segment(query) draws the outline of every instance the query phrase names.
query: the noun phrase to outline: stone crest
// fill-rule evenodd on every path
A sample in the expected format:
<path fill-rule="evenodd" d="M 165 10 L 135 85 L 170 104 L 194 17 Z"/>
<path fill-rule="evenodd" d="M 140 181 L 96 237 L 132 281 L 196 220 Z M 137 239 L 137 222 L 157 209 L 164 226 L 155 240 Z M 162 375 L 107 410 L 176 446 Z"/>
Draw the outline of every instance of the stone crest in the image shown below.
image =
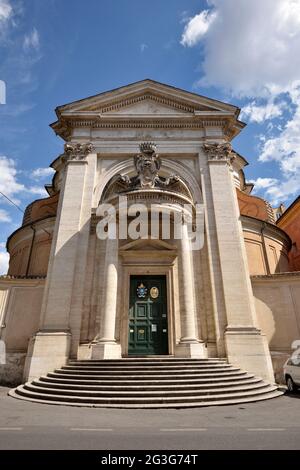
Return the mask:
<path fill-rule="evenodd" d="M 157 153 L 155 144 L 151 142 L 144 142 L 139 145 L 140 153 L 134 157 L 134 163 L 137 175 L 131 178 L 126 175 L 125 176 L 121 175 L 120 180 L 130 189 L 146 189 L 166 187 L 172 183 L 176 182 L 179 178 L 175 175 L 171 175 L 167 178 L 162 177 L 157 174 L 161 166 L 161 160 Z"/>

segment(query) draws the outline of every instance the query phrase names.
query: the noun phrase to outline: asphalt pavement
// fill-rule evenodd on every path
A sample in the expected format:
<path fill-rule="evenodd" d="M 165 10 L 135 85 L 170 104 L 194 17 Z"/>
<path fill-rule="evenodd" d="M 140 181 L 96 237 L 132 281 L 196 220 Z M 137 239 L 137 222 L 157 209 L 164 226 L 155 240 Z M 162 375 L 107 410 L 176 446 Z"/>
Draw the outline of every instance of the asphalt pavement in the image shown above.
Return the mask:
<path fill-rule="evenodd" d="M 8 388 L 0 387 L 0 450 L 7 450 L 133 450 L 186 450 L 191 449 L 208 450 L 223 449 L 248 450 L 300 449 L 300 394 L 288 395 L 265 401 L 247 404 L 186 409 L 150 410 L 101 409 L 38 404 L 20 400 L 7 396 Z"/>

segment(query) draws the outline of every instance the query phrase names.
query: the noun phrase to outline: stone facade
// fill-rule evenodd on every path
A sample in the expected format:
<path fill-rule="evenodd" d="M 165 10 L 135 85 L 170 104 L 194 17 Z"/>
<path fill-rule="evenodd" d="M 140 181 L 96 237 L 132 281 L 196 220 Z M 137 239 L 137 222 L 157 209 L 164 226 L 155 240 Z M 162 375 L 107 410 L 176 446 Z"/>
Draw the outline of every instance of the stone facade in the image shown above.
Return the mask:
<path fill-rule="evenodd" d="M 9 238 L 8 247 L 11 257 L 9 272 L 10 278 L 3 279 L 0 289 L 3 295 L 2 308 L 2 339 L 9 341 L 9 353 L 26 355 L 23 380 L 42 375 L 65 364 L 69 358 L 104 359 L 120 358 L 128 355 L 128 314 L 131 276 L 166 276 L 168 355 L 190 358 L 227 357 L 229 361 L 271 382 L 274 378 L 269 347 L 273 345 L 269 333 L 269 321 L 264 321 L 265 311 L 252 293 L 258 283 L 251 276 L 286 272 L 291 242 L 287 234 L 274 225 L 269 204 L 251 196 L 251 186 L 245 182 L 243 170 L 247 160 L 232 150 L 230 142 L 245 125 L 238 120 L 239 109 L 234 106 L 148 80 L 140 82 L 57 108 L 57 120 L 52 126 L 55 132 L 66 141 L 64 151 L 51 165 L 56 171 L 52 183 L 48 186 L 49 198 L 43 203 L 33 203 L 27 211 L 22 227 Z M 189 251 L 190 241 L 184 225 L 181 240 L 160 235 L 155 239 L 99 239 L 96 232 L 98 204 L 109 201 L 115 205 L 118 192 L 126 193 L 130 205 L 135 203 L 154 204 L 162 211 L 171 206 L 181 213 L 184 202 L 202 205 L 205 217 L 205 236 L 203 249 Z M 149 142 L 155 142 L 158 161 L 153 179 L 139 179 L 137 160 L 149 146 Z M 25 315 L 11 292 L 19 286 L 29 292 Z M 30 280 L 29 276 L 45 276 L 45 280 Z M 13 381 L 20 381 L 21 364 L 18 370 Z M 25 317 L 28 321 L 25 334 L 21 327 Z M 11 296 L 9 309 L 6 299 Z M 22 275 L 24 280 L 12 279 Z M 16 325 L 13 335 L 11 325 Z M 285 353 L 289 349 L 285 342 Z"/>

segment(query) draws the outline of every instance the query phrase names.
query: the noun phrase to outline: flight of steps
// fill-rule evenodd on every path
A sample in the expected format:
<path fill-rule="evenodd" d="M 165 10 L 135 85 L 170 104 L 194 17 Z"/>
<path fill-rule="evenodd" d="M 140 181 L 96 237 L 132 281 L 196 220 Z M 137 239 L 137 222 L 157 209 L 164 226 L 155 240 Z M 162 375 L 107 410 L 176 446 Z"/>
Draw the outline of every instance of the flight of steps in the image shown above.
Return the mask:
<path fill-rule="evenodd" d="M 42 403 L 78 406 L 116 408 L 175 408 L 194 407 L 252 402 L 276 397 L 282 394 L 276 387 L 265 382 L 261 379 L 237 368 L 220 359 L 186 359 L 166 357 L 162 358 L 132 358 L 116 360 L 93 360 L 70 361 L 69 364 L 46 375 L 13 389 L 8 393 L 13 397 Z"/>

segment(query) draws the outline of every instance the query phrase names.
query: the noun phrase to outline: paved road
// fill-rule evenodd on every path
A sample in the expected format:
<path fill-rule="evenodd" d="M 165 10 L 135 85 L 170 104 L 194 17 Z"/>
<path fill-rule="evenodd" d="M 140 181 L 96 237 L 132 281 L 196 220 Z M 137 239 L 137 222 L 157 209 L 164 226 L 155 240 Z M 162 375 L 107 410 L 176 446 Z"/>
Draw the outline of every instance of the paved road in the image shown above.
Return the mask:
<path fill-rule="evenodd" d="M 7 396 L 7 388 L 1 387 L 0 392 L 0 449 L 72 449 L 91 450 L 158 449 L 162 450 L 215 449 L 300 449 L 300 395 L 280 397 L 272 400 L 250 404 L 219 407 L 209 407 L 198 409 L 176 410 L 118 410 L 83 408 L 37 404 L 14 399 Z"/>

